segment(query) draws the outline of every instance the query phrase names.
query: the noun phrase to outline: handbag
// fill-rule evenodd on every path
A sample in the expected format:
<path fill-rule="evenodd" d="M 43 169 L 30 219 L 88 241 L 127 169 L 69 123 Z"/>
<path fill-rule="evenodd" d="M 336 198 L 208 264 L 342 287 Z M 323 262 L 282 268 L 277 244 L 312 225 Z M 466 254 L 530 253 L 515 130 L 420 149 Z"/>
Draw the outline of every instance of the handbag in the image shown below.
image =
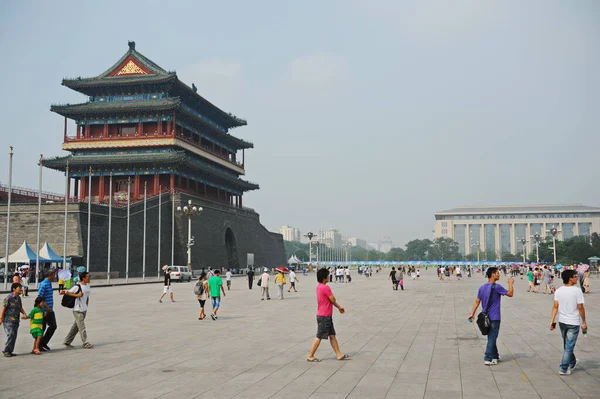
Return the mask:
<path fill-rule="evenodd" d="M 491 304 L 492 293 L 493 293 L 495 287 L 495 283 L 493 283 L 489 295 L 487 304 L 486 309 L 479 313 L 477 317 L 477 321 L 476 322 L 483 336 L 488 335 L 491 327 L 491 320 L 490 322 L 488 311 Z"/>

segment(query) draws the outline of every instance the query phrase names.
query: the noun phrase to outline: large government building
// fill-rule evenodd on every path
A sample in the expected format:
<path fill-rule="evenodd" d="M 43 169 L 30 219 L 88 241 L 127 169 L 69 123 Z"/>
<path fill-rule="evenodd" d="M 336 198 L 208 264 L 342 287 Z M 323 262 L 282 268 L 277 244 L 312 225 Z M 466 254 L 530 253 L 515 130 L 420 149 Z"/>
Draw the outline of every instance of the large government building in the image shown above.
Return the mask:
<path fill-rule="evenodd" d="M 600 232 L 600 208 L 574 204 L 567 205 L 498 206 L 461 207 L 435 213 L 435 221 L 434 238 L 443 237 L 451 238 L 458 243 L 460 252 L 464 254 L 476 253 L 479 246 L 480 251 L 491 250 L 498 254 L 505 253 L 523 253 L 522 237 L 527 240 L 526 247 L 528 254 L 534 247 L 531 236 L 537 234 L 546 236 L 549 229 L 554 226 L 561 232 L 556 236 L 560 241 L 576 236 L 589 236 L 594 232 Z"/>

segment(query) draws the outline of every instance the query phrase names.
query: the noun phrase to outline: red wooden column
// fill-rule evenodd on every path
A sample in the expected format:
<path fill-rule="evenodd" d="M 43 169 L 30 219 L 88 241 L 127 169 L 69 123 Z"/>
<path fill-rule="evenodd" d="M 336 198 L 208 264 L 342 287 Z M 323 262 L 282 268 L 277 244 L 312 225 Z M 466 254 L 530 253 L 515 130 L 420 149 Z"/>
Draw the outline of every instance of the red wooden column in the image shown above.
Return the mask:
<path fill-rule="evenodd" d="M 79 180 L 78 178 L 74 178 L 74 185 L 73 196 L 75 197 L 79 197 Z"/>
<path fill-rule="evenodd" d="M 163 128 L 162 125 L 162 120 L 159 120 L 157 124 L 157 135 L 161 135 L 162 133 Z"/>
<path fill-rule="evenodd" d="M 81 126 L 79 125 L 77 125 L 76 130 L 77 128 L 76 133 L 76 137 L 77 139 L 81 138 Z"/>
<path fill-rule="evenodd" d="M 98 201 L 101 202 L 103 201 L 104 197 L 104 186 L 105 180 L 104 176 L 98 176 L 99 182 Z"/>
<path fill-rule="evenodd" d="M 87 192 L 86 187 L 87 183 L 87 179 L 85 177 L 81 177 L 80 180 L 80 192 L 79 197 L 80 201 L 83 201 L 85 199 Z"/>
<path fill-rule="evenodd" d="M 159 184 L 160 186 L 159 177 L 160 176 L 159 174 L 155 174 L 154 176 L 153 183 L 153 194 L 151 195 L 157 195 L 159 192 Z"/>
<path fill-rule="evenodd" d="M 103 136 L 104 138 L 108 137 L 109 133 L 108 135 L 108 125 L 106 122 L 103 126 Z"/>
<path fill-rule="evenodd" d="M 170 174 L 170 184 L 169 189 L 172 191 L 176 190 L 175 189 L 175 176 L 174 174 Z"/>
<path fill-rule="evenodd" d="M 84 136 L 86 139 L 90 137 L 90 125 L 85 125 L 84 128 Z"/>
<path fill-rule="evenodd" d="M 176 137 L 177 132 L 176 121 L 176 114 L 174 111 L 173 116 L 172 127 L 173 133 L 173 137 Z"/>
<path fill-rule="evenodd" d="M 169 135 L 171 134 L 171 121 L 167 121 L 166 126 L 166 134 Z"/>
<path fill-rule="evenodd" d="M 140 184 L 140 176 L 136 174 L 135 176 L 134 174 L 134 191 L 133 198 L 134 200 L 139 198 L 140 192 L 139 194 Z"/>
<path fill-rule="evenodd" d="M 138 135 L 139 136 L 143 136 L 143 122 L 139 122 L 137 127 Z"/>

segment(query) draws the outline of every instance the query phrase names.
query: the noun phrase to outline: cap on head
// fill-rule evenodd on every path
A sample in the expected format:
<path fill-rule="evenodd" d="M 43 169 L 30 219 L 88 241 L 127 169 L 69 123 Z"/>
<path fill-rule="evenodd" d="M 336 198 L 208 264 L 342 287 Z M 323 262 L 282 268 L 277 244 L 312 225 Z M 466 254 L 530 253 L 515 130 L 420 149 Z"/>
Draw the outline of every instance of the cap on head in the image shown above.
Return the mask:
<path fill-rule="evenodd" d="M 264 271 L 267 272 L 268 270 L 268 268 L 266 267 L 264 267 Z"/>

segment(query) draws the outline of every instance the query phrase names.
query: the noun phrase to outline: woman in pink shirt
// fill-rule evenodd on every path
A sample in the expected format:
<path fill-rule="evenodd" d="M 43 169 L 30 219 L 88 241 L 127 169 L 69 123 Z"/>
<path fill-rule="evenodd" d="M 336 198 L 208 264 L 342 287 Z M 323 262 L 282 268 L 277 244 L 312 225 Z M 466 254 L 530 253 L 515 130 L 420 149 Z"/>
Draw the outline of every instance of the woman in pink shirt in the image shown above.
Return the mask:
<path fill-rule="evenodd" d="M 327 284 L 329 281 L 329 270 L 322 268 L 317 271 L 317 279 L 318 283 L 316 291 L 318 307 L 317 312 L 317 333 L 309 352 L 307 359 L 310 362 L 318 362 L 322 361 L 314 356 L 319 346 L 322 339 L 329 339 L 338 360 L 346 360 L 350 359 L 350 355 L 341 353 L 337 339 L 332 318 L 334 305 L 342 315 L 345 313 L 345 309 L 338 304 L 330 288 Z"/>

